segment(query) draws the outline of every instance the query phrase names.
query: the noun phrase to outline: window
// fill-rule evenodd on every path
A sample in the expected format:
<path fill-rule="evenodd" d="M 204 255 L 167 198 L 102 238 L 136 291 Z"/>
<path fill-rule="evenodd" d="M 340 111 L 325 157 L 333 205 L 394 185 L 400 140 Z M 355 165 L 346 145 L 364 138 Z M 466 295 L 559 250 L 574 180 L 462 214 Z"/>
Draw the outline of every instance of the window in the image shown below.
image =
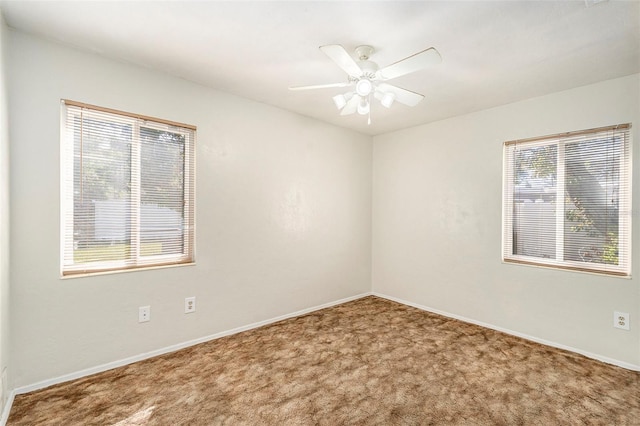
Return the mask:
<path fill-rule="evenodd" d="M 194 259 L 194 161 L 195 127 L 69 101 L 62 101 L 61 147 L 62 152 L 61 195 L 61 267 L 63 276 L 165 265 L 192 263 Z"/>
<path fill-rule="evenodd" d="M 503 237 L 503 260 L 505 261 L 624 276 L 629 276 L 631 268 L 631 162 L 630 124 L 622 125 L 517 141 L 505 142 L 504 147 Z"/>

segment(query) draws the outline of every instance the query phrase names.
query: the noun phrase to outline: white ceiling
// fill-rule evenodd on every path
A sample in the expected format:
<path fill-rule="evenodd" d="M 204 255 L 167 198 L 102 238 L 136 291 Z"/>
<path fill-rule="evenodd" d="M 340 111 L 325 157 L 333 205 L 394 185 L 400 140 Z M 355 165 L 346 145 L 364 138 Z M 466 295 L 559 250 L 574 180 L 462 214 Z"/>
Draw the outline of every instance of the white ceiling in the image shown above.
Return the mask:
<path fill-rule="evenodd" d="M 0 7 L 9 26 L 104 55 L 155 69 L 205 85 L 370 135 L 375 135 L 592 83 L 640 72 L 640 1 L 610 1 L 588 6 L 584 1 L 396 1 L 382 2 L 170 1 L 28 1 L 0 0 Z M 395 85 L 426 95 L 425 99 L 414 108 L 395 103 L 389 110 L 376 103 L 372 107 L 372 125 L 361 115 L 340 116 L 330 98 L 346 89 L 323 89 L 292 93 L 287 86 L 341 82 L 347 76 L 317 48 L 327 44 L 342 44 L 350 53 L 357 45 L 370 44 L 377 50 L 371 59 L 382 67 L 432 46 L 439 50 L 443 64 L 389 81 Z"/>

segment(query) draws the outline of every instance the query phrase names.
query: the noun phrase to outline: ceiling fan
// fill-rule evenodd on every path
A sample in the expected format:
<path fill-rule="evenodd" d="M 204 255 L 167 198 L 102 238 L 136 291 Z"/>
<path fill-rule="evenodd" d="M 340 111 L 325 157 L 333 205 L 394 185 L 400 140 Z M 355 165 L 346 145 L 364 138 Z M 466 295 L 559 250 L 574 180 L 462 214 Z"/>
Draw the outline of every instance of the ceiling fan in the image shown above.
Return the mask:
<path fill-rule="evenodd" d="M 305 86 L 299 86 L 289 87 L 290 91 L 342 87 L 351 87 L 351 91 L 334 96 L 333 100 L 341 115 L 348 115 L 357 112 L 362 115 L 368 115 L 368 124 L 371 124 L 370 111 L 371 96 L 379 100 L 384 107 L 390 108 L 394 101 L 410 106 L 416 106 L 425 96 L 387 83 L 385 81 L 418 71 L 441 62 L 441 56 L 435 48 L 431 47 L 385 67 L 380 69 L 377 64 L 368 59 L 375 52 L 372 46 L 364 45 L 356 47 L 355 52 L 358 62 L 340 45 L 326 45 L 319 48 L 348 75 L 347 81 L 343 82 Z"/>

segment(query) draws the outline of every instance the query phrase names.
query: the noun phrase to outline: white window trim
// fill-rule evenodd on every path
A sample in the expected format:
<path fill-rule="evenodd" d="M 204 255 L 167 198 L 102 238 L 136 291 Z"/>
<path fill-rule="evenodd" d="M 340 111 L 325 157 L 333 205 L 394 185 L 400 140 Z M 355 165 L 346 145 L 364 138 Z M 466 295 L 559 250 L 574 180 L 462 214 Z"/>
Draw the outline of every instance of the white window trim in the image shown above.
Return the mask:
<path fill-rule="evenodd" d="M 116 120 L 130 124 L 139 132 L 141 120 L 145 122 L 143 127 L 163 129 L 170 125 L 172 133 L 184 134 L 186 143 L 192 148 L 185 147 L 184 158 L 184 188 L 191 188 L 191 194 L 185 194 L 183 211 L 184 217 L 188 217 L 187 224 L 183 233 L 183 242 L 187 250 L 182 254 L 149 255 L 141 256 L 140 251 L 140 239 L 138 234 L 140 226 L 140 173 L 132 174 L 132 212 L 136 226 L 131 227 L 133 249 L 136 255 L 126 260 L 90 262 L 83 263 L 81 268 L 70 267 L 73 263 L 73 232 L 66 232 L 74 227 L 74 198 L 73 191 L 67 191 L 67 182 L 74 182 L 74 135 L 69 133 L 66 125 L 67 117 L 66 107 L 61 108 L 60 123 L 61 145 L 61 167 L 60 180 L 61 210 L 60 233 L 61 237 L 60 254 L 60 270 L 61 278 L 68 278 L 180 266 L 195 265 L 195 182 L 190 179 L 195 179 L 195 157 L 195 126 L 97 106 L 69 100 L 61 100 L 61 104 L 119 115 Z M 141 144 L 132 144 L 132 161 L 140 161 Z M 194 131 L 191 133 L 180 130 L 181 128 Z"/>
<path fill-rule="evenodd" d="M 527 143 L 527 147 L 558 145 L 557 178 L 556 187 L 558 191 L 557 199 L 565 200 L 565 165 L 564 150 L 566 142 L 564 139 L 571 135 L 590 134 L 618 128 L 622 130 L 627 130 L 630 138 L 630 124 L 580 131 L 516 141 L 505 142 L 503 150 L 503 198 L 502 227 L 503 231 L 502 240 L 502 262 L 557 269 L 567 270 L 627 278 L 631 278 L 632 242 L 631 204 L 632 190 L 632 144 L 630 140 L 624 146 L 626 152 L 621 157 L 620 172 L 628 184 L 622 187 L 619 199 L 619 229 L 629 230 L 619 235 L 618 245 L 619 259 L 618 265 L 593 264 L 568 260 L 564 260 L 564 227 L 565 223 L 564 202 L 556 202 L 556 259 L 535 258 L 530 256 L 513 254 L 513 218 L 514 202 L 513 153 L 516 144 Z"/>

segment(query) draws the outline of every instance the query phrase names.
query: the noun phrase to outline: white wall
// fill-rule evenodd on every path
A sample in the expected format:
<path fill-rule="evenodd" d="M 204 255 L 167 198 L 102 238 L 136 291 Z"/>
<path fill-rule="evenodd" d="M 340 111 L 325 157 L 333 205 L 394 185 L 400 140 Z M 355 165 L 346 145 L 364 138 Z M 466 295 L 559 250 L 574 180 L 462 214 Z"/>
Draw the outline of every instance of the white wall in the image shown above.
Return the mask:
<path fill-rule="evenodd" d="M 639 75 L 634 75 L 375 137 L 373 157 L 373 290 L 406 301 L 577 349 L 584 352 L 640 366 L 640 297 L 638 276 L 630 280 L 501 263 L 501 234 L 502 145 L 504 141 L 629 122 L 633 123 L 634 146 L 640 138 Z M 633 217 L 637 220 L 640 204 L 639 188 L 640 150 L 635 149 Z M 631 313 L 631 331 L 613 329 L 613 310 Z M 640 226 L 635 226 L 633 233 L 634 273 L 640 266 Z"/>
<path fill-rule="evenodd" d="M 11 277 L 13 386 L 19 387 L 208 335 L 370 291 L 371 203 L 371 138 L 145 69 L 77 51 L 11 30 L 8 51 L 11 139 Z M 63 280 L 59 279 L 59 99 L 64 98 L 197 125 L 197 265 Z M 137 323 L 138 306 L 151 304 L 151 322 Z M 184 315 L 184 297 L 197 296 L 197 313 Z"/>
<path fill-rule="evenodd" d="M 15 388 L 372 290 L 399 299 L 640 366 L 640 301 L 638 281 L 504 264 L 500 262 L 502 162 L 502 141 L 627 122 L 639 127 L 639 75 L 619 79 L 372 138 L 365 136 L 158 73 L 78 51 L 17 32 L 3 33 L 0 46 L 6 45 L 11 133 L 10 172 L 7 176 L 7 108 L 0 102 L 0 189 L 6 188 L 0 201 L 0 295 L 2 299 L 0 365 L 11 359 L 11 387 Z M 59 276 L 59 99 L 65 98 L 197 125 L 197 266 L 60 280 Z M 612 310 L 631 312 L 631 332 L 612 329 Z M 8 272 L 6 187 L 10 181 L 11 268 Z M 148 304 L 152 307 L 152 322 L 137 323 L 137 307 Z M 197 296 L 197 314 L 183 315 L 183 298 Z M 8 335 L 7 300 L 11 278 L 11 331 Z M 640 234 L 637 226 L 632 237 L 636 249 Z M 635 196 L 633 212 L 637 216 L 640 198 Z M 635 171 L 634 188 L 640 188 Z"/>
<path fill-rule="evenodd" d="M 6 87 L 5 56 L 7 29 L 4 19 L 0 10 L 0 413 L 4 406 L 10 389 L 8 381 L 9 367 L 9 335 L 10 331 L 9 314 L 9 292 L 10 288 L 9 279 L 9 151 L 8 106 Z"/>

